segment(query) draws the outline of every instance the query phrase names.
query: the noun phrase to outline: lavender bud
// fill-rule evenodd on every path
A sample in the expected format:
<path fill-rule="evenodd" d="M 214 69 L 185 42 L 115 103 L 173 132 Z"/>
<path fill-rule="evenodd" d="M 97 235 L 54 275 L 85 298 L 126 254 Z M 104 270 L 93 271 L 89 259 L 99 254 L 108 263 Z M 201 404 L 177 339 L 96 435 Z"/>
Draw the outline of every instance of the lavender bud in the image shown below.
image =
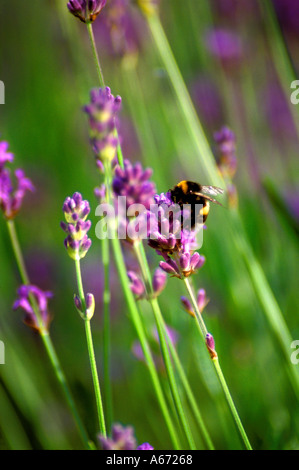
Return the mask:
<path fill-rule="evenodd" d="M 93 294 L 89 293 L 87 293 L 86 298 L 86 316 L 87 320 L 91 320 L 92 316 L 93 317 L 95 309 L 95 300 Z"/>
<path fill-rule="evenodd" d="M 213 336 L 209 333 L 207 333 L 206 338 L 206 344 L 211 357 L 213 359 L 217 358 L 217 353 L 215 350 L 215 342 Z"/>
<path fill-rule="evenodd" d="M 188 314 L 189 314 L 193 317 L 195 317 L 195 314 L 192 306 L 190 300 L 183 296 L 181 298 L 181 302 L 184 308 Z"/>
<path fill-rule="evenodd" d="M 155 271 L 152 282 L 154 294 L 157 296 L 163 291 L 166 285 L 167 281 L 167 276 L 166 272 L 158 268 Z"/>
<path fill-rule="evenodd" d="M 106 4 L 106 0 L 70 0 L 67 5 L 70 12 L 71 13 L 85 23 L 90 23 L 94 21 Z"/>

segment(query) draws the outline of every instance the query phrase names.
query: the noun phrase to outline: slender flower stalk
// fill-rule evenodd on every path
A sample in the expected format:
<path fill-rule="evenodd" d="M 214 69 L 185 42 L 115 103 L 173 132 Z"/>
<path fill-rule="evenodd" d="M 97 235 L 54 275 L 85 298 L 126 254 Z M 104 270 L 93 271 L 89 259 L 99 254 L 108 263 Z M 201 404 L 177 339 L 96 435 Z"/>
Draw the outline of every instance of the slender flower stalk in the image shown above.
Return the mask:
<path fill-rule="evenodd" d="M 252 450 L 251 445 L 241 421 L 227 385 L 221 367 L 219 363 L 218 356 L 215 350 L 215 346 L 213 338 L 208 332 L 201 314 L 199 310 L 197 302 L 188 278 L 185 278 L 184 281 L 194 309 L 196 322 L 201 335 L 203 339 L 204 339 L 217 375 L 229 407 L 238 431 L 243 442 L 247 450 Z"/>
<path fill-rule="evenodd" d="M 82 307 L 81 311 L 84 313 L 85 311 L 84 320 L 86 337 L 93 382 L 96 400 L 98 418 L 99 422 L 99 426 L 101 435 L 106 436 L 106 427 L 104 414 L 101 393 L 94 350 L 90 321 L 93 314 L 89 315 L 87 309 L 87 304 L 84 293 L 81 273 L 80 260 L 76 258 L 75 262 L 77 283 L 80 302 Z"/>
<path fill-rule="evenodd" d="M 49 331 L 44 328 L 41 320 L 39 311 L 33 297 L 30 296 L 31 305 L 38 323 L 40 335 L 47 353 L 49 360 L 53 368 L 56 377 L 62 389 L 71 412 L 75 421 L 83 443 L 86 449 L 94 449 L 94 445 L 90 441 L 84 426 L 78 412 L 68 384 L 52 341 Z M 14 220 L 7 220 L 7 227 L 12 247 L 23 285 L 29 286 L 30 282 L 24 260 L 15 225 Z"/>
<path fill-rule="evenodd" d="M 202 434 L 209 449 L 213 449 L 213 445 L 208 432 L 203 421 L 187 379 L 184 372 L 172 341 L 168 337 L 166 325 L 162 315 L 158 301 L 156 297 L 153 297 L 153 287 L 149 270 L 149 268 L 142 241 L 136 241 L 133 246 L 137 258 L 143 275 L 144 282 L 147 288 L 147 298 L 152 308 L 154 315 L 158 332 L 164 361 L 169 380 L 170 386 L 175 404 L 178 416 L 185 433 L 191 449 L 194 448 L 194 443 L 190 428 L 184 412 L 175 380 L 174 373 L 168 350 L 169 348 L 175 363 L 186 392 L 196 416 L 198 424 L 201 430 Z"/>
<path fill-rule="evenodd" d="M 75 296 L 74 301 L 77 309 L 84 322 L 91 370 L 92 374 L 100 431 L 103 436 L 106 436 L 106 428 L 99 381 L 95 357 L 90 321 L 94 313 L 94 298 L 92 294 L 88 294 L 85 298 L 81 273 L 80 260 L 85 257 L 91 245 L 91 241 L 87 234 L 92 224 L 88 219 L 90 209 L 88 201 L 82 199 L 82 195 L 77 192 L 71 197 L 66 198 L 63 205 L 63 210 L 66 222 L 61 222 L 61 228 L 67 233 L 67 237 L 64 243 L 69 255 L 75 262 L 77 284 L 79 296 Z"/>

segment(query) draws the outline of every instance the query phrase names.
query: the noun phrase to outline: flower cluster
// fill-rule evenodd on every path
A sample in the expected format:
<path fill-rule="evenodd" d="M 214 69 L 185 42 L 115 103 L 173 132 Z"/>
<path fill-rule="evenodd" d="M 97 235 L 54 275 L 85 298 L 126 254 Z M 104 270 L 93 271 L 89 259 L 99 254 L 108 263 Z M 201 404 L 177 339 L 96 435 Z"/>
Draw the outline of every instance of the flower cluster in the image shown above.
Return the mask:
<path fill-rule="evenodd" d="M 148 168 L 143 170 L 141 163 L 131 164 L 129 160 L 124 160 L 124 168 L 117 166 L 115 169 L 115 175 L 113 181 L 113 189 L 115 196 L 126 196 L 126 208 L 133 204 L 141 204 L 148 210 L 154 201 L 154 196 L 156 192 L 155 184 L 149 180 L 152 175 L 152 169 Z"/>
<path fill-rule="evenodd" d="M 143 281 L 139 275 L 135 271 L 131 270 L 127 272 L 130 282 L 130 286 L 132 291 L 135 295 L 138 300 L 147 297 L 146 288 Z M 166 285 L 167 281 L 167 276 L 165 272 L 161 269 L 157 268 L 154 273 L 152 281 L 152 290 L 153 288 L 152 297 L 154 298 L 158 296 L 164 289 Z"/>
<path fill-rule="evenodd" d="M 25 194 L 29 191 L 34 192 L 34 187 L 30 179 L 27 177 L 22 169 L 16 169 L 14 173 L 16 184 L 15 189 L 12 181 L 10 169 L 6 168 L 6 163 L 13 163 L 14 157 L 12 153 L 8 152 L 8 143 L 3 140 L 0 144 L 0 206 L 6 219 L 13 219 L 18 213 L 22 205 Z"/>
<path fill-rule="evenodd" d="M 119 424 L 114 424 L 112 427 L 112 434 L 111 438 L 107 437 L 99 436 L 100 443 L 103 450 L 153 450 L 153 448 L 149 443 L 144 443 L 137 447 L 137 442 L 134 434 L 134 430 L 132 426 L 127 426 L 125 427 Z"/>
<path fill-rule="evenodd" d="M 190 218 L 190 212 L 185 209 L 181 209 L 179 205 L 173 203 L 170 197 L 170 193 L 162 194 L 155 196 L 155 201 L 158 207 L 156 213 L 149 213 L 150 223 L 149 236 L 148 245 L 156 250 L 159 255 L 163 256 L 164 260 L 160 262 L 160 268 L 173 276 L 180 278 L 188 277 L 201 268 L 205 261 L 205 258 L 195 251 L 197 244 L 197 229 L 191 230 L 182 228 L 182 221 Z"/>
<path fill-rule="evenodd" d="M 22 308 L 25 312 L 24 323 L 31 328 L 36 331 L 41 331 L 41 329 L 48 331 L 49 326 L 51 319 L 50 315 L 48 311 L 48 299 L 54 295 L 48 291 L 43 291 L 35 285 L 21 285 L 17 292 L 19 297 L 13 304 L 13 309 Z M 37 318 L 34 310 L 32 306 L 35 304 L 38 309 L 39 314 L 40 318 Z"/>
<path fill-rule="evenodd" d="M 118 138 L 115 134 L 115 120 L 117 113 L 120 109 L 121 103 L 121 96 L 113 96 L 109 87 L 104 87 L 106 88 L 92 89 L 90 95 L 90 103 L 83 108 L 89 117 L 90 135 L 90 140 L 98 165 L 101 170 L 103 169 L 103 162 L 107 161 L 111 162 L 116 155 L 116 151 L 118 144 Z"/>
<path fill-rule="evenodd" d="M 63 207 L 63 211 L 65 216 L 66 222 L 61 222 L 61 228 L 68 234 L 64 242 L 64 243 L 70 257 L 75 260 L 79 260 L 85 256 L 89 249 L 92 243 L 87 234 L 91 226 L 91 222 L 87 218 L 90 212 L 89 202 L 83 199 L 81 193 L 75 192 L 72 197 L 67 197 L 64 202 Z"/>
<path fill-rule="evenodd" d="M 94 21 L 106 4 L 106 0 L 70 0 L 67 5 L 70 12 L 71 13 L 85 23 L 90 23 Z"/>

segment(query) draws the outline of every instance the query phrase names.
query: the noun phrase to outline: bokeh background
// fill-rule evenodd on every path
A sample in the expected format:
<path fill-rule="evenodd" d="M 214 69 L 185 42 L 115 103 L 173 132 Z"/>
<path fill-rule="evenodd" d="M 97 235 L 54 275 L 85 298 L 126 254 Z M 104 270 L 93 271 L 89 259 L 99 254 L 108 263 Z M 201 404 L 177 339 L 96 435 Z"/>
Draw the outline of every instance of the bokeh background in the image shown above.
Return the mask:
<path fill-rule="evenodd" d="M 299 339 L 298 264 L 299 178 L 298 157 L 299 107 L 290 103 L 291 81 L 299 76 L 299 13 L 297 0 L 258 1 L 216 0 L 161 0 L 160 12 L 161 20 L 209 142 L 214 150 L 213 133 L 226 124 L 236 133 L 238 170 L 234 181 L 238 191 L 240 212 L 252 247 L 280 307 L 293 339 Z M 16 223 L 31 280 L 42 288 L 53 291 L 51 335 L 87 429 L 93 437 L 97 432 L 94 398 L 83 325 L 74 308 L 73 295 L 76 291 L 73 265 L 63 246 L 64 235 L 59 226 L 64 198 L 78 190 L 91 202 L 93 226 L 96 222 L 94 188 L 100 182 L 88 140 L 87 120 L 81 107 L 89 101 L 89 92 L 98 82 L 85 27 L 68 13 L 65 0 L 33 0 L 29 2 L 0 0 L 0 78 L 5 84 L 5 105 L 0 106 L 0 139 L 9 141 L 17 167 L 23 167 L 34 183 L 37 192 L 28 196 Z M 195 286 L 205 288 L 210 301 L 205 312 L 205 320 L 215 339 L 223 370 L 249 438 L 256 449 L 299 449 L 299 405 L 288 375 L 289 364 L 265 316 L 239 253 L 230 242 L 229 231 L 218 215 L 227 208 L 212 207 L 202 251 L 208 261 L 194 279 Z M 106 82 L 115 94 L 121 95 L 123 103 L 119 127 L 125 157 L 153 168 L 153 177 L 159 192 L 166 191 L 181 179 L 192 179 L 204 184 L 199 155 L 188 132 L 177 100 L 146 23 L 136 5 L 130 3 L 124 20 L 115 9 L 116 0 L 108 0 L 107 5 L 93 26 Z M 81 445 L 77 432 L 38 336 L 22 323 L 22 312 L 11 310 L 20 280 L 3 220 L 0 226 L 0 338 L 5 344 L 5 365 L 0 365 L 0 449 L 80 449 Z M 112 305 L 112 361 L 114 421 L 133 426 L 139 443 L 148 441 L 157 449 L 172 448 L 144 364 L 133 355 L 132 347 L 136 338 L 122 294 L 116 271 L 111 267 Z M 184 290 L 179 280 L 170 279 L 160 299 L 165 319 L 179 334 L 177 348 L 216 447 L 237 449 L 241 446 L 225 407 L 216 410 L 207 384 L 218 389 L 199 358 L 197 348 L 198 336 L 192 318 L 185 313 L 180 303 Z M 92 248 L 82 263 L 85 291 L 95 293 L 98 306 L 92 324 L 98 363 L 101 376 L 102 332 L 101 298 L 103 288 L 100 243 L 91 229 Z M 144 303 L 141 307 L 150 331 L 152 321 L 150 308 Z M 160 261 L 155 254 L 147 251 L 153 270 Z M 160 370 L 167 391 L 165 372 Z M 132 256 L 127 252 L 128 264 Z"/>

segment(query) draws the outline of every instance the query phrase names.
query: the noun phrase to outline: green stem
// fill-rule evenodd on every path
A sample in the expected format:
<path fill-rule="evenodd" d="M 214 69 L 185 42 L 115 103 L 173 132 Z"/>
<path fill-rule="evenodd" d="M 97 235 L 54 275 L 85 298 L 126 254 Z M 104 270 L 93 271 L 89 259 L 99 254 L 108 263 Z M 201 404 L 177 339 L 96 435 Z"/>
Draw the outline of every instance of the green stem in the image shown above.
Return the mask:
<path fill-rule="evenodd" d="M 88 23 L 86 24 L 89 36 L 92 51 L 94 60 L 96 67 L 99 80 L 100 84 L 100 87 L 105 87 L 105 83 L 103 74 L 97 50 L 93 31 L 92 23 Z"/>
<path fill-rule="evenodd" d="M 111 375 L 111 366 L 110 362 L 111 352 L 111 332 L 110 309 L 111 296 L 110 291 L 110 264 L 109 241 L 108 239 L 102 239 L 102 258 L 104 274 L 103 310 L 103 364 L 104 386 L 105 391 L 106 415 L 107 429 L 109 433 L 113 420 L 113 407 L 112 398 Z"/>
<path fill-rule="evenodd" d="M 222 388 L 229 407 L 234 420 L 241 437 L 247 450 L 252 450 L 251 445 L 244 428 L 241 421 L 229 390 L 221 368 L 219 362 L 218 357 L 212 359 L 213 364 L 220 382 Z"/>
<path fill-rule="evenodd" d="M 67 402 L 76 424 L 82 440 L 86 449 L 94 449 L 94 445 L 90 441 L 84 426 L 78 413 L 65 376 L 48 331 L 43 326 L 40 316 L 39 310 L 32 297 L 30 298 L 34 312 L 40 327 L 40 335 L 56 377 L 64 393 Z M 17 234 L 14 221 L 12 220 L 7 220 L 7 225 L 11 243 L 22 282 L 25 285 L 30 285 L 29 277 L 26 268 L 22 252 Z"/>
<path fill-rule="evenodd" d="M 119 240 L 115 237 L 111 239 L 114 252 L 114 256 L 120 279 L 123 290 L 129 309 L 132 321 L 136 330 L 150 374 L 157 398 L 159 404 L 168 429 L 171 439 L 175 449 L 182 449 L 177 434 L 175 427 L 172 421 L 159 380 L 158 376 L 142 323 L 136 304 L 135 300 L 128 283 L 127 272 Z"/>
<path fill-rule="evenodd" d="M 123 255 L 119 239 L 118 240 L 117 235 L 113 221 L 109 228 L 108 233 L 111 233 L 111 242 L 114 254 L 115 263 L 119 274 L 120 280 L 129 309 L 132 321 L 136 330 L 145 358 L 157 397 L 159 403 L 175 449 L 181 448 L 172 420 L 171 416 L 170 416 L 154 363 L 139 314 L 134 297 L 129 286 L 127 272 Z M 105 171 L 107 198 L 108 203 L 112 201 L 111 192 L 112 170 L 109 162 L 105 162 Z"/>
<path fill-rule="evenodd" d="M 238 431 L 243 442 L 247 450 L 252 450 L 252 448 L 235 406 L 229 390 L 224 377 L 218 360 L 218 355 L 212 359 L 213 364 L 221 386 L 228 404 L 230 410 Z M 194 309 L 196 321 L 203 340 L 205 341 L 207 332 L 208 332 L 203 319 L 200 311 L 197 304 L 193 291 L 188 278 L 185 278 L 184 281 Z"/>
<path fill-rule="evenodd" d="M 195 416 L 205 442 L 209 450 L 214 450 L 214 447 L 207 429 L 205 425 L 199 409 L 185 373 L 175 348 L 171 340 L 169 338 L 168 345 L 176 367 L 183 385 L 190 404 Z M 143 273 L 144 281 L 146 286 L 148 286 L 149 292 L 152 292 L 151 275 L 143 244 L 141 241 L 138 248 L 139 254 L 138 259 L 140 267 Z M 155 307 L 158 311 L 158 317 L 160 318 L 164 336 L 167 338 L 168 336 L 166 324 L 163 317 L 158 301 L 156 301 Z"/>
<path fill-rule="evenodd" d="M 106 428 L 104 415 L 100 387 L 95 357 L 92 335 L 91 331 L 90 320 L 87 318 L 84 319 L 86 336 L 91 370 L 96 400 L 97 410 L 100 432 L 102 436 L 106 437 Z M 80 260 L 75 260 L 76 274 L 78 290 L 79 295 L 81 302 L 83 312 L 87 311 L 86 310 L 86 305 L 84 292 L 80 264 Z"/>

